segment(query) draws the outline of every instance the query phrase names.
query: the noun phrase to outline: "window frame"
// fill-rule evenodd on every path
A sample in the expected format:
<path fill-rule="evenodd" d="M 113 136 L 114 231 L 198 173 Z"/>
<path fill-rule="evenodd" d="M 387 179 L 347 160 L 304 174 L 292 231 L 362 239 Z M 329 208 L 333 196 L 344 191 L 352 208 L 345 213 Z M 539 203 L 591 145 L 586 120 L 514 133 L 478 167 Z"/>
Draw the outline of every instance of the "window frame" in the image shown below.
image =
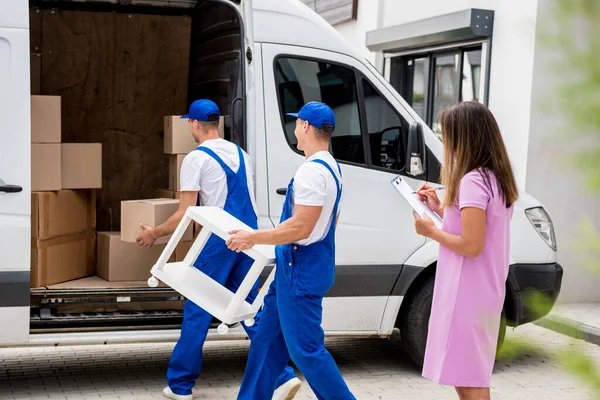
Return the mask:
<path fill-rule="evenodd" d="M 395 174 L 400 174 L 406 176 L 406 171 L 393 170 L 383 167 L 375 166 L 372 162 L 365 102 L 364 93 L 363 80 L 369 83 L 373 89 L 400 118 L 410 124 L 410 122 L 391 104 L 389 100 L 365 74 L 353 66 L 339 62 L 308 56 L 302 56 L 294 54 L 282 53 L 273 58 L 273 66 L 274 77 L 277 72 L 277 64 L 280 59 L 293 59 L 303 61 L 312 61 L 318 63 L 325 63 L 348 69 L 353 72 L 355 79 L 359 121 L 364 154 L 365 163 L 358 163 L 340 159 L 333 157 L 341 164 Z M 277 90 L 275 94 L 277 98 L 278 111 L 283 134 L 290 149 L 295 153 L 304 157 L 304 153 L 294 148 L 288 137 L 286 130 L 285 117 L 282 107 L 281 98 Z"/>
<path fill-rule="evenodd" d="M 405 93 L 406 83 L 405 65 L 410 60 L 414 61 L 423 58 L 427 58 L 428 68 L 426 99 L 426 103 L 424 107 L 425 115 L 422 119 L 431 128 L 435 120 L 435 115 L 433 115 L 435 88 L 436 58 L 441 56 L 459 53 L 459 62 L 458 69 L 460 78 L 458 90 L 459 96 L 459 102 L 462 95 L 463 85 L 463 80 L 462 78 L 464 66 L 465 53 L 474 50 L 481 50 L 482 54 L 482 58 L 480 74 L 480 84 L 483 89 L 482 98 L 478 100 L 483 104 L 487 106 L 489 101 L 489 88 L 491 56 L 491 39 L 456 43 L 451 43 L 433 47 L 427 47 L 397 52 L 385 52 L 384 74 L 391 85 L 392 68 L 394 59 L 399 59 L 400 63 L 399 79 L 401 87 L 395 88 L 408 104 L 412 107 L 412 98 L 408 98 Z"/>

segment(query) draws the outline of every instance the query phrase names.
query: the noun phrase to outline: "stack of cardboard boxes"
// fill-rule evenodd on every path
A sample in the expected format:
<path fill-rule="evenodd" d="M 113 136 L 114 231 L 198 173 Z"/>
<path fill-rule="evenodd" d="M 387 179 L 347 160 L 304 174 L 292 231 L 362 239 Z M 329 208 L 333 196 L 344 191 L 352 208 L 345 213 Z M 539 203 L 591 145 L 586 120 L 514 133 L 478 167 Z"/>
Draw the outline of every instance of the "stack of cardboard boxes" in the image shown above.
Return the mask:
<path fill-rule="evenodd" d="M 61 98 L 56 96 L 31 96 L 31 158 L 32 222 L 31 287 L 39 287 L 76 279 L 93 274 L 94 262 L 96 214 L 94 189 L 102 187 L 101 144 L 79 144 L 61 143 Z"/>
<path fill-rule="evenodd" d="M 156 199 L 130 200 L 121 202 L 121 232 L 96 232 L 96 210 L 94 189 L 102 187 L 101 144 L 73 144 L 61 143 L 61 98 L 54 96 L 31 96 L 32 166 L 32 287 L 42 287 L 81 278 L 95 274 L 108 282 L 143 281 L 150 277 L 150 270 L 164 249 L 169 237 L 160 238 L 151 249 L 138 246 L 136 240 L 143 232 L 140 223 L 155 227 L 166 221 L 179 208 L 179 176 L 184 156 L 198 147 L 190 133 L 187 120 L 174 116 L 165 117 L 165 129 L 164 152 L 170 155 L 169 170 L 169 189 L 158 189 Z M 182 261 L 191 246 L 194 235 L 190 225 L 170 261 Z M 220 121 L 219 134 L 223 137 L 223 117 Z"/>

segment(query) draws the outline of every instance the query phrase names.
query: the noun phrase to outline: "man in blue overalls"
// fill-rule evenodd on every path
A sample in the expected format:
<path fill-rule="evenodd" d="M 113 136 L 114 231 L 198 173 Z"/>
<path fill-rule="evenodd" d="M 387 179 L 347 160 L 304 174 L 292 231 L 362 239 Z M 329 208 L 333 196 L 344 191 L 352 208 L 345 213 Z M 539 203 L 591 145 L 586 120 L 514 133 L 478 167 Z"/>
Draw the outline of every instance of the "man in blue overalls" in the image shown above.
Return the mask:
<path fill-rule="evenodd" d="M 319 400 L 347 400 L 354 399 L 342 377 L 333 358 L 324 347 L 324 333 L 321 327 L 323 298 L 333 285 L 335 273 L 335 231 L 342 189 L 342 176 L 340 167 L 328 151 L 330 138 L 335 127 L 335 115 L 329 106 L 318 102 L 310 102 L 303 107 L 298 114 L 289 114 L 297 118 L 295 133 L 298 141 L 298 149 L 304 151 L 307 160 L 298 170 L 288 187 L 280 225 L 274 229 L 250 232 L 234 231 L 227 244 L 230 249 L 240 252 L 257 244 L 276 244 L 276 277 L 267 294 L 258 330 L 251 343 L 248 361 L 238 399 L 249 400 L 269 399 L 277 386 L 277 378 L 291 359 L 304 375 Z"/>
<path fill-rule="evenodd" d="M 203 205 L 220 207 L 254 229 L 258 227 L 251 168 L 249 156 L 238 146 L 219 137 L 218 128 L 220 113 L 216 104 L 209 100 L 198 100 L 191 105 L 188 114 L 182 117 L 189 120 L 190 132 L 200 147 L 186 156 L 181 167 L 181 189 L 179 209 L 162 225 L 155 227 L 142 225 L 144 232 L 138 239 L 138 243 L 143 246 L 151 246 L 157 238 L 172 234 L 182 219 L 188 207 L 196 206 L 200 199 Z M 180 338 L 176 345 L 170 360 L 167 373 L 168 386 L 162 391 L 165 397 L 178 400 L 191 400 L 193 387 L 201 371 L 202 363 L 202 348 L 213 317 L 188 299 L 184 307 L 184 316 Z M 237 253 L 228 249 L 224 241 L 215 235 L 211 235 L 194 266 L 233 292 L 237 290 L 253 263 L 252 259 L 242 253 Z M 291 400 L 299 389 L 301 384 L 291 367 L 286 367 L 281 373 L 278 379 L 278 390 L 273 399 Z M 260 316 L 257 316 L 255 325 L 251 327 L 243 326 L 251 340 L 260 324 Z M 248 296 L 247 301 L 252 302 L 258 293 L 258 281 Z"/>

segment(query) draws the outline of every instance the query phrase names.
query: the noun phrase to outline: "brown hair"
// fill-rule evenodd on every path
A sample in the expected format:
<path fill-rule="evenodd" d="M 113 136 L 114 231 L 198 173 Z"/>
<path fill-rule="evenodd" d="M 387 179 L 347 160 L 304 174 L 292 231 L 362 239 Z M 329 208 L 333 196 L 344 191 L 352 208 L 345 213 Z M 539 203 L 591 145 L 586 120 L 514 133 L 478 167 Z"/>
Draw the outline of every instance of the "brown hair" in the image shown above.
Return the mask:
<path fill-rule="evenodd" d="M 318 128 L 314 126 L 311 125 L 314 129 L 315 136 L 320 140 L 324 141 L 328 141 L 332 137 L 333 129 L 328 125 L 327 125 L 322 128 Z"/>
<path fill-rule="evenodd" d="M 510 207 L 518 198 L 518 191 L 513 171 L 501 133 L 495 118 L 489 109 L 481 103 L 474 101 L 467 101 L 455 105 L 443 110 L 439 116 L 444 146 L 444 165 L 442 169 L 442 183 L 447 189 L 445 200 L 445 206 L 453 206 L 456 202 L 461 179 L 471 171 L 479 170 L 486 184 L 492 192 L 495 192 L 491 186 L 490 173 L 494 174 L 498 183 L 497 191 L 503 196 L 506 206 Z"/>
<path fill-rule="evenodd" d="M 210 128 L 214 129 L 218 129 L 219 124 L 219 120 L 215 120 L 217 121 L 199 121 L 199 124 L 204 127 L 205 130 L 209 130 Z"/>

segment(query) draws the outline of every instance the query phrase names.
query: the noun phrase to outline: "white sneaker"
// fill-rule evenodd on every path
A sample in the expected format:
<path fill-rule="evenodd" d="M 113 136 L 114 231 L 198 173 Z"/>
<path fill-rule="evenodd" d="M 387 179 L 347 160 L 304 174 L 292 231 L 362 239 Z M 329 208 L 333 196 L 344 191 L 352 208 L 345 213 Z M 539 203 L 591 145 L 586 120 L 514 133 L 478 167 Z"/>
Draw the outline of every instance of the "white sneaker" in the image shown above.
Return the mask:
<path fill-rule="evenodd" d="M 301 388 L 302 382 L 296 377 L 291 379 L 285 383 L 275 390 L 272 400 L 292 400 Z"/>
<path fill-rule="evenodd" d="M 172 392 L 172 390 L 168 386 L 164 388 L 162 393 L 164 397 L 169 399 L 176 400 L 190 400 L 194 399 L 192 394 L 186 395 L 178 395 Z"/>

